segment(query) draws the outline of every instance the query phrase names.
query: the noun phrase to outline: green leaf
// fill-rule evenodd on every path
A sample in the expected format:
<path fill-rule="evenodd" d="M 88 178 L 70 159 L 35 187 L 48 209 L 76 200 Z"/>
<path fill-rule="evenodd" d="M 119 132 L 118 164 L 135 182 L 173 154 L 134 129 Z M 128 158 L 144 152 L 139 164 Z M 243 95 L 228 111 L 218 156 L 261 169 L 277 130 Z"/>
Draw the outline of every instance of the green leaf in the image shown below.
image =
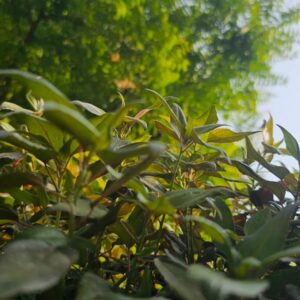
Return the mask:
<path fill-rule="evenodd" d="M 77 100 L 73 100 L 72 103 L 73 103 L 77 106 L 84 109 L 85 110 L 97 116 L 100 116 L 106 113 L 105 111 L 90 103 L 84 102 Z"/>
<path fill-rule="evenodd" d="M 152 287 L 154 281 L 152 277 L 152 273 L 150 268 L 148 267 L 147 266 L 144 270 L 143 277 L 142 275 L 141 282 L 139 288 L 139 289 L 137 292 L 137 296 L 142 297 L 147 297 L 151 296 L 152 292 L 153 286 Z"/>
<path fill-rule="evenodd" d="M 270 276 L 266 278 L 270 283 L 270 288 L 266 292 L 266 298 L 274 300 L 284 300 L 282 299 L 291 300 L 296 300 L 300 294 L 298 293 L 294 296 L 289 292 L 292 287 L 296 287 L 299 288 L 300 284 L 300 267 L 293 267 L 291 268 L 276 270 L 272 272 Z"/>
<path fill-rule="evenodd" d="M 186 219 L 197 223 L 201 225 L 201 229 L 208 235 L 210 236 L 213 242 L 220 251 L 224 254 L 227 259 L 230 265 L 231 262 L 232 263 L 235 258 L 232 250 L 233 250 L 232 244 L 229 236 L 225 229 L 216 223 L 204 217 L 188 216 Z"/>
<path fill-rule="evenodd" d="M 179 190 L 168 192 L 162 195 L 161 197 L 163 197 L 167 199 L 173 207 L 182 209 L 185 208 L 191 207 L 204 201 L 206 197 L 214 197 L 220 195 L 232 195 L 233 193 L 232 191 L 226 188 L 220 187 L 215 187 L 203 190 L 196 188 L 192 188 L 185 190 Z"/>
<path fill-rule="evenodd" d="M 64 105 L 53 102 L 46 103 L 44 108 L 45 112 L 45 117 L 49 120 L 54 124 L 63 130 L 68 132 L 78 139 L 82 143 L 89 146 L 96 146 L 100 149 L 107 147 L 107 141 L 102 139 L 97 129 L 81 114 L 77 111 L 70 108 Z"/>
<path fill-rule="evenodd" d="M 45 100 L 50 100 L 54 102 L 59 103 L 72 108 L 73 106 L 66 96 L 53 85 L 50 82 L 35 74 L 18 70 L 12 69 L 2 69 L 0 72 L 0 77 L 9 77 L 17 80 L 26 85 L 26 86 L 32 93 L 36 98 L 42 98 Z"/>
<path fill-rule="evenodd" d="M 176 104 L 176 103 L 172 105 L 172 109 L 176 115 L 178 120 L 179 120 L 182 126 L 182 128 L 186 128 L 187 124 L 187 121 L 185 116 L 181 108 L 178 104 Z"/>
<path fill-rule="evenodd" d="M 200 127 L 195 127 L 193 128 L 196 133 L 201 135 L 202 134 L 209 132 L 213 130 L 222 126 L 225 126 L 222 124 L 207 124 L 209 125 L 198 126 Z"/>
<path fill-rule="evenodd" d="M 275 253 L 274 255 L 269 256 L 262 261 L 262 263 L 265 267 L 266 266 L 275 262 L 282 258 L 297 257 L 299 257 L 300 255 L 300 246 L 294 246 Z"/>
<path fill-rule="evenodd" d="M 299 146 L 297 141 L 292 134 L 291 134 L 283 127 L 279 125 L 277 125 L 282 131 L 283 133 L 285 142 L 287 149 L 289 152 L 299 163 L 300 165 L 300 151 Z"/>
<path fill-rule="evenodd" d="M 209 133 L 208 137 L 207 142 L 220 143 L 230 143 L 238 141 L 246 137 L 255 133 L 259 132 L 260 131 L 248 132 L 238 132 L 238 133 L 226 128 L 217 128 Z"/>
<path fill-rule="evenodd" d="M 164 134 L 165 134 L 173 138 L 178 141 L 180 141 L 180 138 L 174 130 L 158 121 L 155 121 L 154 123 L 156 128 L 158 128 L 161 133 Z"/>
<path fill-rule="evenodd" d="M 143 153 L 145 157 L 137 164 L 134 166 L 129 168 L 125 171 L 123 176 L 119 179 L 113 182 L 105 191 L 101 196 L 104 197 L 111 194 L 115 191 L 119 189 L 124 184 L 134 177 L 140 174 L 144 170 L 151 165 L 151 163 L 157 159 L 165 149 L 165 145 L 161 143 L 157 142 L 152 142 L 145 145 L 147 147 L 139 148 L 139 145 L 135 145 L 138 147 L 134 147 L 134 145 L 131 145 L 131 150 L 128 154 L 132 155 L 133 154 L 138 155 Z"/>
<path fill-rule="evenodd" d="M 260 176 L 255 172 L 247 165 L 237 160 L 231 160 L 233 165 L 243 174 L 248 176 L 254 179 L 258 182 L 260 183 L 260 185 L 268 187 L 280 200 L 283 200 L 285 195 L 286 190 L 279 180 L 279 182 L 278 182 L 266 180 Z"/>
<path fill-rule="evenodd" d="M 212 124 L 216 124 L 218 122 L 218 118 L 216 109 L 214 105 L 212 106 L 211 106 L 209 110 L 203 113 L 197 121 L 199 121 L 196 123 L 200 123 L 202 125 Z"/>
<path fill-rule="evenodd" d="M 154 263 L 156 267 L 162 275 L 165 280 L 171 288 L 173 290 L 184 300 L 208 300 L 204 296 L 201 291 L 187 276 L 187 268 L 167 261 L 160 260 L 162 259 L 154 259 Z"/>
<path fill-rule="evenodd" d="M 75 215 L 73 216 L 86 217 L 93 219 L 98 219 L 102 218 L 107 214 L 108 210 L 107 208 L 98 204 L 97 206 L 93 206 L 93 202 L 84 199 L 80 199 L 75 203 L 77 204 L 64 202 L 55 205 L 50 208 L 53 211 L 63 211 Z"/>
<path fill-rule="evenodd" d="M 152 90 L 148 89 L 145 89 L 155 95 L 160 101 L 165 108 L 166 108 L 171 117 L 172 122 L 173 122 L 178 129 L 181 134 L 184 132 L 184 127 L 180 120 L 179 119 L 176 113 L 177 112 L 178 114 L 178 111 L 175 112 L 171 107 L 167 101 L 166 99 L 156 92 Z"/>
<path fill-rule="evenodd" d="M 192 140 L 196 143 L 209 149 L 216 151 L 225 157 L 226 161 L 230 164 L 231 164 L 231 160 L 230 159 L 224 150 L 220 148 L 213 146 L 205 142 L 199 138 L 195 130 L 192 130 Z"/>
<path fill-rule="evenodd" d="M 67 246 L 68 241 L 64 233 L 63 232 L 53 228 L 41 226 L 37 225 L 24 231 L 18 235 L 17 234 L 17 239 L 20 240 L 29 240 L 27 239 L 34 240 L 38 240 L 46 242 L 50 245 L 56 247 L 60 247 Z"/>
<path fill-rule="evenodd" d="M 225 229 L 234 230 L 234 225 L 232 215 L 230 210 L 228 206 L 224 201 L 223 199 L 218 198 L 214 197 L 214 204 L 216 208 L 216 223 L 218 224 Z"/>
<path fill-rule="evenodd" d="M 278 166 L 268 163 L 254 148 L 251 143 L 249 138 L 247 137 L 246 137 L 247 157 L 250 161 L 254 160 L 258 162 L 259 163 L 273 174 L 279 178 L 282 179 L 286 177 L 290 173 L 288 169 L 282 166 Z"/>
<path fill-rule="evenodd" d="M 92 300 L 96 299 L 119 300 L 143 300 L 141 299 L 148 300 L 168 300 L 162 297 L 140 298 L 133 297 L 127 296 L 121 294 L 115 293 L 111 291 L 105 280 L 94 274 L 88 272 L 84 274 L 84 275 L 80 283 L 77 295 L 76 300 Z"/>
<path fill-rule="evenodd" d="M 23 185 L 27 185 L 27 184 L 40 186 L 44 187 L 43 183 L 42 178 L 36 176 L 31 173 L 14 172 L 14 173 L 1 174 L 0 177 L 0 191 L 7 192 L 12 188 L 19 187 Z"/>
<path fill-rule="evenodd" d="M 30 133 L 35 135 L 42 136 L 48 143 L 51 147 L 57 151 L 60 150 L 64 143 L 65 137 L 65 133 L 60 129 L 56 126 L 44 118 L 31 114 L 21 112 L 10 115 L 10 119 L 13 119 L 19 122 L 24 122 L 27 126 Z"/>
<path fill-rule="evenodd" d="M 0 106 L 0 110 L 7 110 L 15 112 L 22 112 L 30 114 L 34 113 L 33 112 L 33 111 L 26 109 L 25 109 L 22 107 L 14 103 L 10 102 L 3 101 L 5 102 L 2 102 Z"/>
<path fill-rule="evenodd" d="M 56 152 L 52 149 L 44 146 L 35 142 L 33 142 L 22 136 L 18 133 L 13 131 L 0 130 L 0 141 L 1 141 L 5 142 L 22 149 L 26 150 L 31 153 L 33 154 L 39 159 L 43 161 L 47 161 L 55 157 L 56 156 Z"/>
<path fill-rule="evenodd" d="M 1 271 L 0 276 L 0 298 L 7 298 L 16 296 L 20 294 L 41 292 L 57 284 L 61 278 L 65 275 L 71 265 L 74 261 L 74 255 L 66 254 L 58 250 L 44 241 L 28 239 L 26 240 L 19 240 L 11 243 L 4 249 L 4 254 L 0 256 L 0 267 Z"/>
<path fill-rule="evenodd" d="M 190 216 L 185 219 L 190 220 L 199 223 L 204 231 L 209 235 L 210 235 L 213 241 L 231 246 L 231 242 L 227 233 L 221 226 L 214 222 L 210 220 L 203 217 L 200 217 Z"/>
<path fill-rule="evenodd" d="M 250 235 L 260 229 L 267 223 L 272 219 L 272 213 L 270 209 L 270 208 L 267 207 L 262 210 L 260 210 L 247 221 L 244 227 L 244 231 L 246 235 Z"/>
<path fill-rule="evenodd" d="M 269 285 L 267 281 L 263 280 L 239 280 L 228 278 L 223 273 L 208 269 L 209 268 L 199 265 L 191 265 L 188 269 L 188 274 L 191 279 L 197 282 L 201 285 L 203 289 L 207 290 L 210 297 L 207 299 L 230 299 L 230 296 L 245 297 L 253 298 L 260 295 L 267 289 Z"/>
<path fill-rule="evenodd" d="M 266 259 L 267 257 L 272 255 L 282 250 L 284 246 L 285 240 L 287 236 L 289 228 L 289 224 L 291 215 L 295 212 L 296 206 L 287 206 L 280 211 L 277 215 L 267 222 L 259 229 L 255 231 L 251 234 L 246 236 L 238 245 L 238 249 L 244 257 L 248 257 L 252 256 L 260 260 Z"/>
<path fill-rule="evenodd" d="M 27 204 L 40 205 L 42 204 L 41 198 L 31 192 L 17 188 L 13 188 L 8 190 L 9 194 L 15 199 L 15 203 L 19 205 L 24 204 L 29 205 Z M 42 182 L 41 183 L 42 185 Z"/>

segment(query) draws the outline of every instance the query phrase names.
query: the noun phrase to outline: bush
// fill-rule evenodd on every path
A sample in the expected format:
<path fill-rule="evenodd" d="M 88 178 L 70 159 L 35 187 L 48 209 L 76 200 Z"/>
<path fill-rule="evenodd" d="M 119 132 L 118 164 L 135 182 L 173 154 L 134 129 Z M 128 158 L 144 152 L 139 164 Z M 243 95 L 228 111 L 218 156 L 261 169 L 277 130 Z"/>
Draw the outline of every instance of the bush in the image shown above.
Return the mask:
<path fill-rule="evenodd" d="M 1 244 L 0 269 L 0 298 L 35 299 L 133 299 L 140 298 L 163 299 L 296 299 L 300 286 L 299 278 L 300 270 L 297 257 L 300 253 L 298 208 L 299 188 L 299 174 L 288 170 L 283 164 L 277 165 L 271 161 L 280 154 L 289 155 L 300 161 L 299 147 L 295 139 L 282 127 L 286 149 L 273 140 L 273 119 L 268 120 L 262 132 L 263 148 L 259 151 L 253 147 L 250 136 L 257 140 L 261 134 L 257 132 L 235 132 L 218 123 L 217 113 L 213 107 L 196 120 L 186 118 L 179 105 L 169 103 L 166 99 L 153 91 L 149 91 L 158 102 L 131 115 L 134 109 L 123 104 L 116 112 L 106 112 L 88 103 L 68 100 L 63 94 L 48 82 L 31 74 L 13 70 L 2 70 L 0 75 L 14 78 L 24 83 L 32 92 L 27 96 L 32 109 L 5 102 L 1 104 L 0 200 Z M 273 181 L 260 173 L 263 168 L 278 179 Z M 246 153 L 235 142 L 245 140 Z M 148 123 L 141 119 L 145 116 Z"/>

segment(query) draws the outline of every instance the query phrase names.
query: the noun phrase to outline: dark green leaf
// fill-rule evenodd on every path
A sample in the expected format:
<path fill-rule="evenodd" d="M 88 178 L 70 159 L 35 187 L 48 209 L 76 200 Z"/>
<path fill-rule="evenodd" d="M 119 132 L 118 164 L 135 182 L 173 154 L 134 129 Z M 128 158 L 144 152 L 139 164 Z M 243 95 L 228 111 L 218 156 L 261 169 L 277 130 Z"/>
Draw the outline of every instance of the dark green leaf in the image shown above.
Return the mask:
<path fill-rule="evenodd" d="M 12 188 L 19 187 L 23 185 L 28 185 L 26 184 L 34 185 L 43 186 L 43 183 L 41 178 L 29 173 L 13 172 L 15 173 L 1 174 L 0 177 L 0 191 L 7 192 Z"/>
<path fill-rule="evenodd" d="M 148 300 L 168 300 L 162 297 L 140 298 L 132 297 L 112 292 L 106 282 L 101 278 L 91 273 L 85 273 L 80 283 L 79 289 L 77 295 L 76 300 L 93 300 L 97 299 L 118 300 L 143 300 L 141 299 Z"/>
<path fill-rule="evenodd" d="M 7 246 L 4 253 L 0 258 L 0 267 L 1 271 L 0 276 L 0 298 L 7 298 L 15 296 L 22 293 L 33 293 L 45 290 L 57 284 L 61 278 L 65 275 L 71 265 L 74 261 L 74 256 L 65 254 L 55 249 L 54 247 L 43 241 L 27 239 L 29 240 L 16 240 Z"/>
<path fill-rule="evenodd" d="M 6 142 L 10 144 L 25 150 L 35 155 L 35 156 L 43 161 L 47 161 L 56 156 L 56 154 L 54 150 L 37 143 L 31 141 L 17 133 L 13 131 L 10 131 L 0 130 L 0 141 Z"/>
<path fill-rule="evenodd" d="M 40 240 L 46 242 L 50 245 L 56 247 L 68 246 L 67 245 L 67 239 L 64 233 L 63 232 L 53 228 L 41 226 L 34 226 L 34 227 L 27 229 L 17 236 L 17 239 L 22 240 L 26 239 L 36 240 Z"/>
<path fill-rule="evenodd" d="M 285 240 L 287 236 L 289 228 L 289 224 L 291 215 L 295 212 L 296 206 L 287 206 L 280 211 L 277 215 L 267 222 L 259 229 L 255 231 L 251 234 L 246 236 L 238 245 L 238 249 L 243 256 L 246 257 L 252 256 L 260 260 L 266 259 L 267 257 L 272 255 L 282 250 L 284 246 Z"/>
<path fill-rule="evenodd" d="M 245 234 L 248 235 L 252 234 L 261 228 L 272 219 L 272 213 L 270 209 L 270 208 L 267 207 L 266 209 L 260 210 L 247 221 L 245 225 L 244 230 Z"/>
<path fill-rule="evenodd" d="M 208 300 L 204 296 L 201 291 L 194 282 L 191 282 L 190 278 L 187 277 L 187 269 L 180 265 L 176 265 L 176 264 L 158 259 L 154 260 L 155 265 L 166 281 L 173 291 L 174 290 L 183 300 Z"/>
<path fill-rule="evenodd" d="M 251 143 L 249 138 L 247 137 L 246 137 L 247 157 L 247 159 L 254 160 L 261 164 L 264 167 L 279 178 L 282 179 L 288 175 L 290 173 L 288 169 L 282 166 L 278 166 L 268 163 L 254 148 Z"/>
<path fill-rule="evenodd" d="M 62 211 L 67 212 L 74 215 L 74 216 L 87 217 L 93 219 L 98 219 L 103 217 L 107 214 L 108 210 L 103 206 L 99 205 L 95 206 L 93 206 L 93 202 L 83 199 L 79 199 L 76 203 L 76 204 L 64 202 L 55 205 L 51 207 L 51 210 L 58 211 Z"/>
<path fill-rule="evenodd" d="M 277 125 L 282 131 L 283 133 L 285 142 L 287 149 L 292 156 L 300 163 L 300 152 L 299 145 L 297 141 L 293 136 L 293 135 L 288 132 L 285 128 L 279 125 Z"/>
<path fill-rule="evenodd" d="M 226 188 L 220 187 L 215 187 L 203 190 L 195 188 L 191 188 L 186 190 L 181 190 L 168 192 L 162 195 L 161 197 L 163 197 L 167 199 L 173 207 L 178 208 L 186 208 L 191 207 L 204 201 L 206 197 L 214 197 L 220 195 L 226 195 L 228 196 L 233 194 L 234 193 L 230 190 Z"/>
<path fill-rule="evenodd" d="M 263 280 L 239 280 L 228 278 L 223 273 L 208 269 L 209 268 L 199 265 L 193 265 L 189 267 L 188 274 L 191 279 L 200 283 L 204 289 L 210 291 L 208 299 L 232 299 L 229 297 L 233 295 L 239 297 L 252 298 L 256 297 L 260 295 L 267 289 L 269 285 L 267 281 Z"/>

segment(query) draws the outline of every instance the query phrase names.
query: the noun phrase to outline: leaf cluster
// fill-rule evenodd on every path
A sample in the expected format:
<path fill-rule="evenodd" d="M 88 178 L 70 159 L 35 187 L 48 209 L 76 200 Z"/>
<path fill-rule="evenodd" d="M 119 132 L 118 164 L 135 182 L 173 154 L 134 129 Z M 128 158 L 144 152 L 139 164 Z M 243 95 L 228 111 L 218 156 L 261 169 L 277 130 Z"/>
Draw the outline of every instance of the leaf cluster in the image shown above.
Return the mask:
<path fill-rule="evenodd" d="M 31 90 L 28 100 L 31 110 L 6 101 L 1 104 L 0 139 L 0 248 L 0 299 L 157 299 L 210 300 L 221 299 L 296 299 L 299 288 L 299 258 L 300 253 L 299 234 L 299 170 L 290 171 L 286 166 L 275 161 L 279 155 L 290 155 L 300 162 L 299 145 L 292 135 L 282 127 L 283 141 L 275 142 L 273 135 L 273 121 L 270 116 L 262 132 L 236 132 L 219 123 L 214 106 L 196 119 L 186 116 L 180 106 L 153 91 L 147 91 L 156 102 L 151 106 L 138 111 L 125 104 L 114 112 L 107 112 L 89 103 L 69 100 L 66 96 L 46 80 L 29 73 L 13 70 L 1 70 L 0 76 L 7 76 L 20 81 Z M 260 148 L 252 145 L 260 138 L 262 142 Z M 147 124 L 142 118 L 149 116 Z M 243 151 L 240 144 L 245 141 Z"/>

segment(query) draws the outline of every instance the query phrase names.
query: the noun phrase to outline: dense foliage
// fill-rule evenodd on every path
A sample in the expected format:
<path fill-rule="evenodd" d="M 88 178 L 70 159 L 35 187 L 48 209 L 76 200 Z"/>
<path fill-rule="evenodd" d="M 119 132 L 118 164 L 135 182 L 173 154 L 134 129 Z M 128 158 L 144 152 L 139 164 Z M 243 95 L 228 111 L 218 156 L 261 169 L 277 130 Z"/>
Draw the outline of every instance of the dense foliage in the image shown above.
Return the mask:
<path fill-rule="evenodd" d="M 13 70 L 0 71 L 0 75 L 16 79 L 31 90 L 28 100 L 32 108 L 27 109 L 10 102 L 1 103 L 0 158 L 1 167 L 0 180 L 0 247 L 0 299 L 112 299 L 179 299 L 190 300 L 247 299 L 297 299 L 300 287 L 299 278 L 300 272 L 298 256 L 300 252 L 298 207 L 299 203 L 299 171 L 292 172 L 283 165 L 273 164 L 272 160 L 280 155 L 290 155 L 300 162 L 300 151 L 296 140 L 282 127 L 286 148 L 275 142 L 273 136 L 273 120 L 269 119 L 262 132 L 235 132 L 219 123 L 214 107 L 196 119 L 186 118 L 179 105 L 170 102 L 155 92 L 148 91 L 157 102 L 139 111 L 124 104 L 114 112 L 107 112 L 89 103 L 78 101 L 71 102 L 61 92 L 48 82 L 31 74 Z M 253 134 L 256 141 L 262 136 L 262 147 L 255 149 L 250 138 Z M 245 140 L 246 152 L 235 142 Z M 152 123 L 147 124 L 142 119 L 147 114 Z M 160 131 L 161 135 L 153 135 L 152 126 Z M 267 178 L 262 176 L 261 169 L 269 171 Z"/>
<path fill-rule="evenodd" d="M 257 82 L 276 82 L 276 76 L 271 74 L 270 62 L 289 53 L 294 39 L 290 27 L 299 20 L 299 8 L 286 9 L 284 0 L 188 0 L 167 0 L 163 1 L 143 0 L 53 0 L 35 1 L 0 0 L 0 17 L 2 25 L 0 29 L 0 68 L 17 68 L 43 75 L 71 97 L 71 99 L 79 99 L 105 106 L 110 102 L 116 103 L 117 90 L 126 93 L 127 101 L 137 101 L 140 97 L 147 98 L 143 88 L 150 88 L 164 94 L 175 95 L 184 103 L 192 103 L 193 113 L 197 110 L 207 108 L 214 103 L 227 112 L 244 109 L 248 112 L 254 112 L 257 98 Z M 1 93 L 1 99 L 11 99 L 13 91 L 5 81 Z M 19 101 L 19 93 L 14 98 Z"/>

